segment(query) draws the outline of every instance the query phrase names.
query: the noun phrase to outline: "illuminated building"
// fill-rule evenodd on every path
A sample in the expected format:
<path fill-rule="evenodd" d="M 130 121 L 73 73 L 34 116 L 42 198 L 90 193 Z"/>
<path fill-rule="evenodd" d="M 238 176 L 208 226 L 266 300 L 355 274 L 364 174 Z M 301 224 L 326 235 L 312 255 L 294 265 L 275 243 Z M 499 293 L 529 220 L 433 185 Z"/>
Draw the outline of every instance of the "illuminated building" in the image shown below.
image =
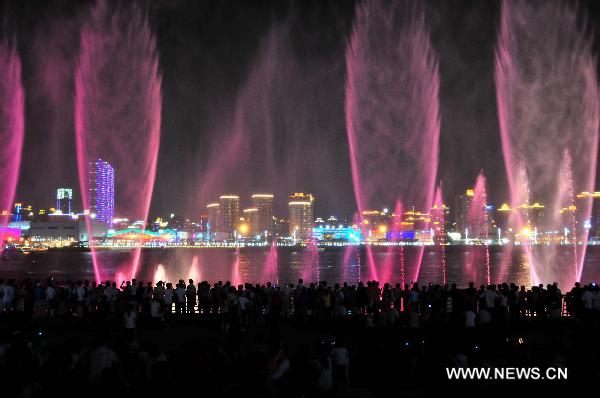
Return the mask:
<path fill-rule="evenodd" d="M 338 226 L 332 225 L 326 225 L 313 228 L 313 237 L 320 242 L 324 241 L 337 242 L 344 242 L 359 243 L 361 240 L 361 234 L 360 229 L 347 226 L 339 225 Z"/>
<path fill-rule="evenodd" d="M 113 167 L 107 162 L 99 159 L 95 162 L 89 162 L 88 167 L 88 200 L 89 212 L 95 215 L 96 220 L 103 222 L 111 228 L 114 215 L 114 191 L 115 175 Z"/>
<path fill-rule="evenodd" d="M 221 195 L 219 199 L 219 215 L 217 225 L 217 232 L 223 233 L 226 239 L 235 238 L 237 229 L 240 219 L 240 200 L 238 195 L 227 195 Z"/>
<path fill-rule="evenodd" d="M 272 235 L 274 227 L 273 222 L 273 194 L 254 194 L 252 197 L 252 207 L 257 210 L 256 219 L 256 225 L 251 223 L 252 232 L 253 236 L 260 235 L 268 237 Z"/>
<path fill-rule="evenodd" d="M 431 215 L 413 209 L 404 213 L 401 223 L 402 238 L 407 239 L 414 239 L 423 242 L 431 242 L 433 238 L 431 231 Z"/>
<path fill-rule="evenodd" d="M 24 205 L 20 202 L 16 202 L 12 214 L 12 221 L 21 221 L 30 220 L 34 218 L 34 213 L 31 205 Z M 2 212 L 7 213 L 9 212 Z M 6 215 L 8 214 L 1 214 Z"/>
<path fill-rule="evenodd" d="M 387 224 L 388 216 L 387 212 L 376 210 L 364 210 L 362 213 L 362 222 L 364 225 L 373 226 Z"/>
<path fill-rule="evenodd" d="M 281 218 L 282 219 L 278 219 L 275 217 L 273 217 L 274 232 L 275 236 L 279 237 L 283 237 L 288 236 L 289 230 L 289 220 Z"/>
<path fill-rule="evenodd" d="M 531 204 L 525 203 L 517 206 L 517 210 L 521 213 L 522 220 L 527 220 L 529 224 L 535 227 L 540 225 L 543 220 L 544 216 L 544 212 L 545 206 L 537 202 Z"/>
<path fill-rule="evenodd" d="M 35 215 L 34 213 L 33 220 L 34 221 L 40 221 L 40 222 L 49 220 L 49 214 L 51 214 L 53 212 L 47 209 L 39 209 Z"/>
<path fill-rule="evenodd" d="M 72 210 L 72 189 L 68 188 L 60 188 L 57 190 L 56 203 L 56 210 L 61 212 L 63 214 L 71 214 Z"/>
<path fill-rule="evenodd" d="M 250 237 L 254 238 L 261 235 L 261 231 L 258 227 L 258 209 L 256 208 L 243 209 L 244 220 L 244 224 L 240 225 L 240 231 L 243 237 Z"/>
<path fill-rule="evenodd" d="M 312 233 L 314 217 L 314 197 L 310 194 L 296 193 L 290 196 L 288 205 L 289 209 L 289 235 L 294 239 L 300 241 L 305 241 L 312 238 Z"/>
<path fill-rule="evenodd" d="M 513 211 L 511 207 L 507 203 L 503 203 L 501 206 L 496 209 L 496 216 L 495 216 L 497 227 L 506 232 L 509 228 L 513 227 L 510 224 Z"/>
<path fill-rule="evenodd" d="M 386 239 L 387 234 L 393 229 L 388 226 L 390 216 L 387 211 L 371 210 L 365 210 L 362 212 L 361 225 L 362 231 L 366 239 L 370 241 L 374 241 Z"/>
<path fill-rule="evenodd" d="M 21 215 L 22 207 L 22 203 L 18 202 L 16 202 L 14 206 L 13 217 L 13 221 L 21 221 L 22 219 L 22 213 Z"/>
<path fill-rule="evenodd" d="M 219 203 L 212 203 L 207 205 L 207 216 L 206 235 L 206 239 L 210 241 L 215 240 L 216 238 L 217 227 L 219 218 Z"/>
<path fill-rule="evenodd" d="M 68 246 L 74 243 L 81 242 L 89 242 L 89 234 L 85 219 L 82 217 L 58 216 L 60 217 L 53 217 L 47 221 L 34 221 L 30 223 L 30 227 L 28 233 L 31 241 L 40 243 L 46 246 L 57 247 Z M 108 228 L 105 222 L 96 220 L 89 220 L 90 230 L 92 238 L 103 238 L 107 236 Z"/>
<path fill-rule="evenodd" d="M 432 225 L 429 226 L 433 231 L 433 238 L 436 244 L 441 244 L 445 243 L 446 232 L 448 231 L 449 208 L 443 204 L 440 205 L 436 204 L 431 208 L 431 215 Z"/>
<path fill-rule="evenodd" d="M 464 236 L 465 232 L 469 227 L 468 223 L 469 217 L 469 212 L 473 201 L 474 193 L 474 189 L 467 189 L 464 194 L 457 196 L 455 202 L 454 211 L 454 215 L 455 231 Z"/>
<path fill-rule="evenodd" d="M 178 237 L 178 231 L 170 229 L 161 229 L 157 231 L 151 231 L 139 228 L 128 228 L 128 229 L 117 231 L 111 230 L 106 237 L 114 244 L 120 245 L 137 244 L 141 242 L 144 244 L 151 243 L 160 243 L 175 242 Z M 179 238 L 184 241 L 187 237 L 185 231 Z"/>

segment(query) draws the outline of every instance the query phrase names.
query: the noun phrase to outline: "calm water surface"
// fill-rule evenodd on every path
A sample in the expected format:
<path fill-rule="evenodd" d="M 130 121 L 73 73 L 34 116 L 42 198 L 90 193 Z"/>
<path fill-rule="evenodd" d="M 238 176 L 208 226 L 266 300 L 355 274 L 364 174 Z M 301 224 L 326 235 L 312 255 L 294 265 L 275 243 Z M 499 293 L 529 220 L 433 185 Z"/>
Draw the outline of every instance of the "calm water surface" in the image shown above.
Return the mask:
<path fill-rule="evenodd" d="M 367 260 L 371 257 L 380 280 L 388 280 L 394 283 L 402 281 L 402 273 L 407 284 L 416 274 L 415 265 L 420 255 L 422 260 L 418 281 L 422 283 L 443 283 L 445 267 L 447 283 L 456 282 L 460 287 L 472 280 L 479 284 L 487 281 L 487 258 L 492 282 L 506 281 L 530 285 L 531 277 L 526 255 L 518 248 L 490 247 L 488 254 L 483 247 L 471 246 L 450 246 L 442 250 L 438 247 L 428 247 L 421 251 L 418 247 L 375 250 L 370 257 L 364 249 L 352 247 L 321 250 L 313 256 L 307 255 L 307 251 L 279 248 L 277 252 L 277 272 L 268 277 L 269 281 L 275 279 L 280 283 L 291 283 L 304 276 L 311 275 L 310 279 L 337 282 L 345 281 L 353 283 L 370 279 L 372 275 L 372 268 Z M 146 281 L 153 280 L 156 276 L 171 281 L 192 276 L 197 280 L 219 281 L 235 280 L 239 282 L 266 283 L 265 265 L 268 255 L 268 250 L 252 248 L 232 249 L 144 249 L 141 254 L 138 278 Z M 0 262 L 0 276 L 18 278 L 44 278 L 51 274 L 59 281 L 95 278 L 91 253 L 81 252 L 49 251 L 25 254 L 17 253 Z M 127 262 L 130 255 L 126 252 L 105 251 L 98 254 L 103 264 L 103 278 L 114 280 L 119 272 L 128 275 L 121 266 Z M 588 247 L 582 280 L 586 282 L 600 279 L 600 247 Z M 567 261 L 569 250 L 565 249 L 556 254 L 556 264 Z M 564 275 L 569 275 L 571 269 L 568 264 L 564 264 Z M 555 278 L 562 286 L 561 274 Z"/>

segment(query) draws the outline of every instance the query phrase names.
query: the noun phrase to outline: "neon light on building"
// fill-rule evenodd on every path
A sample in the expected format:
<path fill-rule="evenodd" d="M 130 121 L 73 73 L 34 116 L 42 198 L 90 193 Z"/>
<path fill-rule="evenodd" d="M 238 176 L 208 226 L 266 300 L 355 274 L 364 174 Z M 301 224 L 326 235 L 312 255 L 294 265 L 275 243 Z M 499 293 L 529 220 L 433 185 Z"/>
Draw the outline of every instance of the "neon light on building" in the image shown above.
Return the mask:
<path fill-rule="evenodd" d="M 322 241 L 342 241 L 354 243 L 359 243 L 361 240 L 361 233 L 360 229 L 356 228 L 348 227 L 325 226 L 323 227 L 317 227 L 313 228 L 313 236 L 315 240 Z"/>
<path fill-rule="evenodd" d="M 107 162 L 99 159 L 95 162 L 90 162 L 88 166 L 88 194 L 89 212 L 95 215 L 96 219 L 105 223 L 111 228 L 114 215 L 114 187 L 115 175 L 113 167 Z"/>

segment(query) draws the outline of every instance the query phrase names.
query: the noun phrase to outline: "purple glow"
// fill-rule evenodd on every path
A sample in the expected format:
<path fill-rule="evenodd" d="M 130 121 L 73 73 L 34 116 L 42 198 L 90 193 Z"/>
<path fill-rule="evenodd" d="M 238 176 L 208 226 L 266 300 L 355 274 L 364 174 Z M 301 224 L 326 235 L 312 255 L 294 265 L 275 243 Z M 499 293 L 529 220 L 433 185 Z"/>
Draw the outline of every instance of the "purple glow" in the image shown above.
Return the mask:
<path fill-rule="evenodd" d="M 577 11 L 568 5 L 556 2 L 521 2 L 503 2 L 496 58 L 496 93 L 503 152 L 511 195 L 511 206 L 515 211 L 519 231 L 526 231 L 536 227 L 545 231 L 561 231 L 560 214 L 561 206 L 572 201 L 572 190 L 593 192 L 595 183 L 598 140 L 598 127 L 600 123 L 600 98 L 597 84 L 596 59 L 592 52 L 592 42 L 578 26 Z M 538 238 L 529 238 L 525 245 L 533 283 L 551 283 L 556 281 L 562 286 L 570 286 L 581 277 L 583 260 L 585 256 L 588 230 L 580 228 L 572 232 L 579 247 L 576 253 L 575 264 L 557 264 L 552 250 L 536 250 L 531 241 Z M 545 219 L 538 224 L 517 207 L 529 204 L 529 195 L 533 201 L 545 204 Z M 583 220 L 590 219 L 591 201 L 577 204 Z M 565 179 L 572 178 L 571 189 L 563 186 Z M 556 237 L 545 237 L 556 244 Z M 571 158 L 571 168 L 565 165 Z"/>
<path fill-rule="evenodd" d="M 109 162 L 114 168 L 116 175 L 117 210 L 136 220 L 146 222 L 154 184 L 160 134 L 161 112 L 161 80 L 158 69 L 158 58 L 155 39 L 148 24 L 147 17 L 137 4 L 111 6 L 107 1 L 99 1 L 92 9 L 89 18 L 82 27 L 80 52 L 75 77 L 75 123 L 80 186 L 82 192 L 88 192 L 87 170 L 89 162 L 101 158 Z M 131 253 L 125 272 L 135 278 L 140 255 L 140 248 L 136 247 Z M 100 263 L 93 243 L 91 243 L 96 280 L 100 282 L 104 266 Z M 82 195 L 85 209 L 91 208 L 86 195 Z M 92 230 L 88 221 L 88 232 Z"/>
<path fill-rule="evenodd" d="M 346 50 L 347 76 L 345 102 L 346 123 L 355 196 L 359 214 L 370 208 L 382 208 L 399 200 L 406 206 L 426 212 L 431 208 L 434 191 L 438 160 L 440 124 L 439 119 L 439 76 L 437 58 L 433 51 L 422 11 L 404 2 L 393 2 L 387 3 L 372 1 L 357 5 L 353 34 Z M 422 246 L 414 264 L 409 264 L 413 281 L 418 277 L 423 251 Z M 377 274 L 371 250 L 367 247 L 367 256 L 372 276 Z"/>
<path fill-rule="evenodd" d="M 21 62 L 15 48 L 14 40 L 9 40 L 5 38 L 0 44 L 0 170 L 0 226 L 6 226 L 12 208 L 20 167 L 25 124 L 24 117 L 24 92 L 21 81 Z M 0 245 L 9 237 L 0 230 Z"/>

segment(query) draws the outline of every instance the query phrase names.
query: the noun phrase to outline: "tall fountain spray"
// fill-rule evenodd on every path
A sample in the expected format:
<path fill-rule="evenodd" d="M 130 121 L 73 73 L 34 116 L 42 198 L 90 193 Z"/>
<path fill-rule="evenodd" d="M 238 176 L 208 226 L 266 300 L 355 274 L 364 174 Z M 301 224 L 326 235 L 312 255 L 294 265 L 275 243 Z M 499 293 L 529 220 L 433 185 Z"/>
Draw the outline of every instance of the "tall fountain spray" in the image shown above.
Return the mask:
<path fill-rule="evenodd" d="M 154 184 L 160 136 L 161 112 L 161 80 L 155 38 L 151 31 L 145 12 L 135 3 L 120 3 L 114 7 L 107 1 L 100 0 L 93 7 L 81 30 L 80 50 L 75 77 L 75 124 L 79 177 L 84 209 L 88 209 L 95 204 L 89 200 L 88 164 L 101 158 L 111 164 L 115 171 L 116 212 L 135 220 L 141 220 L 144 228 L 146 222 Z M 137 247 L 132 251 L 124 271 L 132 277 L 136 276 L 141 242 L 137 242 Z M 96 278 L 100 281 L 104 266 L 91 238 L 90 241 Z M 87 217 L 88 233 L 92 235 L 91 223 Z M 106 220 L 110 226 L 113 220 Z"/>
<path fill-rule="evenodd" d="M 167 281 L 167 276 L 165 266 L 161 264 L 158 264 L 153 275 L 153 280 L 152 278 L 153 285 L 155 285 L 160 281 L 164 282 L 163 283 Z"/>
<path fill-rule="evenodd" d="M 16 50 L 14 41 L 4 38 L 0 43 L 0 169 L 0 227 L 6 227 L 11 211 L 19 173 L 24 133 L 24 92 L 21 81 L 21 62 Z M 0 231 L 0 245 L 6 241 L 7 237 Z"/>
<path fill-rule="evenodd" d="M 566 3 L 555 1 L 504 1 L 502 7 L 496 57 L 496 96 L 503 152 L 511 196 L 512 209 L 529 205 L 522 202 L 524 181 L 528 182 L 529 195 L 545 207 L 543 219 L 529 220 L 521 214 L 516 216 L 518 231 L 530 232 L 528 221 L 535 222 L 534 230 L 544 232 L 561 231 L 563 226 L 559 216 L 563 202 L 561 167 L 566 152 L 572 160 L 571 174 L 574 190 L 593 192 L 595 183 L 600 112 L 600 101 L 596 68 L 596 58 L 592 51 L 592 40 L 578 26 L 578 11 Z M 582 221 L 576 231 L 572 231 L 580 245 L 577 251 L 577 272 L 567 272 L 569 260 L 556 257 L 558 239 L 550 233 L 527 238 L 523 232 L 523 247 L 526 252 L 534 284 L 557 282 L 566 288 L 581 277 L 586 248 L 588 231 L 582 227 L 591 214 L 591 201 L 577 203 L 578 218 Z M 550 250 L 536 250 L 536 243 L 546 243 L 554 248 Z"/>
<path fill-rule="evenodd" d="M 200 282 L 201 280 L 201 275 L 198 256 L 194 254 L 192 261 L 189 272 L 188 273 L 188 279 L 192 279 L 196 283 Z"/>
<path fill-rule="evenodd" d="M 402 221 L 403 209 L 402 204 L 398 199 L 391 217 L 391 229 L 389 235 L 389 240 L 393 243 L 392 245 L 388 246 L 385 259 L 383 265 L 381 275 L 381 281 L 384 283 L 393 283 L 394 269 L 397 265 L 402 265 L 399 259 L 399 252 L 397 246 L 393 245 L 401 241 L 403 228 L 402 227 Z M 403 250 L 402 246 L 399 250 Z"/>
<path fill-rule="evenodd" d="M 469 250 L 464 268 L 467 273 L 470 280 L 476 283 L 491 283 L 489 249 L 488 241 L 489 229 L 489 219 L 487 205 L 486 180 L 482 171 L 478 176 L 470 200 L 466 223 L 466 229 L 468 229 L 468 242 L 471 246 Z"/>
<path fill-rule="evenodd" d="M 442 278 L 442 283 L 446 285 L 446 264 L 445 241 L 445 224 L 446 220 L 445 207 L 443 200 L 442 189 L 441 184 L 437 186 L 431 213 L 431 220 L 432 236 L 433 242 L 438 252 L 440 267 Z"/>
<path fill-rule="evenodd" d="M 400 199 L 405 206 L 428 212 L 432 204 L 438 161 L 440 124 L 439 115 L 439 75 L 437 58 L 432 48 L 423 12 L 415 3 L 399 1 L 390 2 L 370 1 L 357 4 L 353 33 L 346 49 L 346 62 L 347 72 L 345 102 L 346 124 L 355 196 L 359 214 L 370 208 L 382 208 Z M 417 259 L 409 266 L 412 280 L 417 280 L 424 247 L 420 247 Z M 367 249 L 367 255 L 372 276 L 377 274 L 372 254 Z"/>

